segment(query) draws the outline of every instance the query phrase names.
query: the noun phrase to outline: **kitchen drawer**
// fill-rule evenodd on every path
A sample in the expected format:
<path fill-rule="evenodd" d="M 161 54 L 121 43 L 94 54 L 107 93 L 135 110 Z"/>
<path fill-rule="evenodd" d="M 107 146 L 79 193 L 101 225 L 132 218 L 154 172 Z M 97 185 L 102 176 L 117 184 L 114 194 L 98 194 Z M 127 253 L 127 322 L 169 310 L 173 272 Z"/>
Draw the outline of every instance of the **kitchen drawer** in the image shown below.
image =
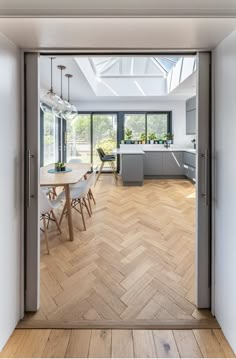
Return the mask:
<path fill-rule="evenodd" d="M 188 177 L 194 181 L 196 181 L 196 169 L 190 166 L 189 167 L 189 173 Z"/>
<path fill-rule="evenodd" d="M 196 154 L 188 152 L 184 152 L 184 164 L 186 164 L 194 168 L 196 167 Z"/>
<path fill-rule="evenodd" d="M 186 164 L 184 164 L 184 174 L 186 177 L 191 179 L 196 182 L 196 169 Z"/>

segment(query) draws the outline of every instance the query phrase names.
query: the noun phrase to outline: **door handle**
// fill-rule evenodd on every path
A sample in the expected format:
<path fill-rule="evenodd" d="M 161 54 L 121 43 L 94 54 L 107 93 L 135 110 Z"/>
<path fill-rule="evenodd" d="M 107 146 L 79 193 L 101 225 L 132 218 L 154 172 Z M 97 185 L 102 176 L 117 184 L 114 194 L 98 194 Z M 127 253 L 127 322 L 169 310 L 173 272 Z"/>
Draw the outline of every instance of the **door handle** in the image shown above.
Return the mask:
<path fill-rule="evenodd" d="M 31 159 L 34 158 L 34 155 L 30 153 L 32 152 L 29 150 L 27 150 L 26 158 L 27 166 L 27 190 L 26 192 L 27 196 L 26 200 L 27 204 L 27 207 L 30 208 L 31 200 L 31 198 L 34 198 L 34 195 L 31 194 Z"/>
<path fill-rule="evenodd" d="M 208 184 L 209 176 L 209 158 L 208 149 L 206 149 L 204 153 L 201 154 L 201 158 L 205 159 L 204 160 L 204 193 L 203 191 L 201 195 L 205 200 L 205 205 L 208 206 L 209 202 L 209 182 Z"/>

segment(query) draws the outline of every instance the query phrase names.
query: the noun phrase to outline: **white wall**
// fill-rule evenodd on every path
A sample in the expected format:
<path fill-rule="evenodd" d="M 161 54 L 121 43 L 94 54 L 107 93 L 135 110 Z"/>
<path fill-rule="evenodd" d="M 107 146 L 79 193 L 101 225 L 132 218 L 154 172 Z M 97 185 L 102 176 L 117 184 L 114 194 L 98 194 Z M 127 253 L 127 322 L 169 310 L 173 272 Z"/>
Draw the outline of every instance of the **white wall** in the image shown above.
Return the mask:
<path fill-rule="evenodd" d="M 144 102 L 140 101 L 129 101 L 121 103 L 117 102 L 108 101 L 92 102 L 82 102 L 76 104 L 79 111 L 172 111 L 172 128 L 174 135 L 174 141 L 175 145 L 180 146 L 193 147 L 191 140 L 196 136 L 186 135 L 186 124 L 185 105 L 185 101 L 158 101 L 160 102 L 148 101 Z"/>
<path fill-rule="evenodd" d="M 235 138 L 236 134 L 236 33 L 235 31 L 214 50 L 215 72 L 215 137 L 216 159 L 215 219 L 215 311 L 216 317 L 224 333 L 236 353 L 236 229 L 235 225 L 236 215 L 236 165 L 235 161 L 236 155 L 236 142 Z"/>
<path fill-rule="evenodd" d="M 0 219 L 1 223 L 0 254 L 0 350 L 1 350 L 14 329 L 20 317 L 20 238 L 21 228 L 20 224 L 21 220 L 20 188 L 21 184 L 20 171 L 20 54 L 18 48 L 0 33 L 0 119 L 1 123 L 0 140 L 1 166 L 0 186 L 1 194 Z"/>

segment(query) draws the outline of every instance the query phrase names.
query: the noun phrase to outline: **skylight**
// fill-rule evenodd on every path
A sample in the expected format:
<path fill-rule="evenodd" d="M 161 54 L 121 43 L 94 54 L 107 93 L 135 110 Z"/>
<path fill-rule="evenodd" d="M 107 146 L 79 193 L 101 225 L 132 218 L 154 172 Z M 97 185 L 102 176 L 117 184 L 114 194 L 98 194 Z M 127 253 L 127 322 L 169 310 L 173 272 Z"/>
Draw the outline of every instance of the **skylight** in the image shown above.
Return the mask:
<path fill-rule="evenodd" d="M 147 78 L 151 77 L 155 78 L 162 77 L 166 78 L 167 75 L 175 65 L 181 57 L 174 56 L 166 57 L 162 56 L 156 57 L 144 57 L 140 56 L 132 57 L 90 57 L 89 60 L 92 68 L 96 77 L 109 78 L 117 78 L 115 77 L 123 78 L 125 77 L 130 78 L 134 77 Z"/>

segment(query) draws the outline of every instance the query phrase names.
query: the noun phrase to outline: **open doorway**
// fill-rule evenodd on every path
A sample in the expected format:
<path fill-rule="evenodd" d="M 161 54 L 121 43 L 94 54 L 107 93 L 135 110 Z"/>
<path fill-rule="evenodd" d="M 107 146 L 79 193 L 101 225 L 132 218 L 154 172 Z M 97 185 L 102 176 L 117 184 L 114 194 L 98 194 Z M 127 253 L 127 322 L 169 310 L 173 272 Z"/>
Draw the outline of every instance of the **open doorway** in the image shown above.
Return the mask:
<path fill-rule="evenodd" d="M 40 183 L 44 190 L 44 196 L 58 204 L 54 212 L 59 221 L 61 234 L 51 216 L 45 218 L 49 221 L 40 233 L 40 304 L 38 313 L 27 315 L 25 319 L 31 322 L 43 321 L 45 326 L 73 323 L 79 325 L 83 323 L 137 323 L 165 321 L 191 321 L 211 318 L 210 311 L 197 309 L 196 292 L 197 267 L 196 263 L 197 251 L 196 234 L 199 223 L 196 219 L 197 206 L 196 183 L 200 169 L 197 156 L 198 136 L 197 55 L 115 56 L 66 56 L 58 55 L 54 60 L 42 55 L 39 60 L 41 105 L 40 110 Z M 79 181 L 84 182 L 95 174 L 95 180 L 88 193 L 80 201 L 72 197 L 68 200 L 65 185 L 73 191 L 75 179 L 68 182 L 61 180 L 66 173 L 55 174 L 55 163 L 62 167 L 66 164 L 68 171 L 75 174 L 81 171 Z M 49 87 L 53 70 L 53 93 L 73 104 L 74 108 L 70 110 L 47 103 L 45 92 Z M 71 208 L 62 217 L 66 199 Z M 52 176 L 61 178 L 53 183 Z M 99 153 L 99 147 L 105 154 L 106 158 Z"/>

